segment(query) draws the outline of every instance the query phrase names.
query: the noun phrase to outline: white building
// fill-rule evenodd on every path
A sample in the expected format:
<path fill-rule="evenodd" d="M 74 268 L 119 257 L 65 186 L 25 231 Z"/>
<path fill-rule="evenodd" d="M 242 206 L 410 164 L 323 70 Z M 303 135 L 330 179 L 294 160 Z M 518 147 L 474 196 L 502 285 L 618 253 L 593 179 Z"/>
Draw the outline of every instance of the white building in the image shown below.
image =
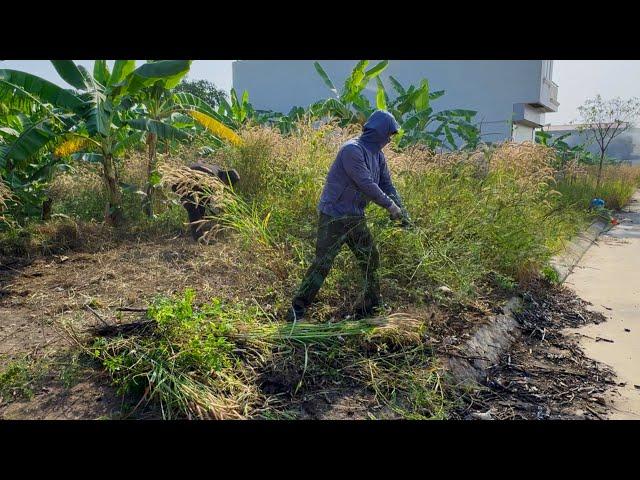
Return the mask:
<path fill-rule="evenodd" d="M 390 60 L 388 67 L 380 76 L 390 97 L 395 93 L 387 77 L 391 75 L 405 86 L 412 84 L 418 85 L 423 78 L 428 78 L 431 91 L 446 90 L 446 94 L 433 102 L 434 111 L 456 108 L 477 110 L 476 121 L 480 122 L 483 139 L 487 141 L 498 141 L 512 139 L 518 141 L 534 140 L 534 129 L 543 126 L 545 112 L 556 112 L 558 108 L 557 95 L 558 86 L 552 81 L 553 60 Z M 233 85 L 238 93 L 248 90 L 251 102 L 256 109 L 271 110 L 286 113 L 294 106 L 305 107 L 321 99 L 329 98 L 332 94 L 316 71 L 312 60 L 246 60 L 233 62 Z M 336 88 L 340 89 L 357 60 L 327 60 L 319 62 L 332 80 Z M 376 82 L 372 81 L 365 92 L 375 105 Z M 372 60 L 368 66 L 374 65 L 379 60 Z"/>

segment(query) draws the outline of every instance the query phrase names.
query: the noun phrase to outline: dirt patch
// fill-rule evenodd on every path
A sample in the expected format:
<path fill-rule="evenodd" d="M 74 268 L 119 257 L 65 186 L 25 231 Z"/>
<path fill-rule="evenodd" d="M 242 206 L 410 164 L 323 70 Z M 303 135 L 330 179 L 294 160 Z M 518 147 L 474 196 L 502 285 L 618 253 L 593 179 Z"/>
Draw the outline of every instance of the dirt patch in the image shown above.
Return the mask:
<path fill-rule="evenodd" d="M 256 266 L 256 271 L 247 272 L 256 263 L 242 255 L 252 256 L 221 242 L 211 245 L 199 245 L 186 238 L 177 238 L 107 244 L 104 249 L 92 252 L 74 251 L 28 258 L 0 256 L 0 369 L 11 362 L 25 358 L 55 358 L 76 347 L 68 334 L 69 328 L 81 337 L 100 324 L 125 324 L 140 317 L 141 313 L 117 311 L 121 307 L 145 308 L 157 295 L 173 295 L 190 286 L 196 290 L 199 299 L 206 301 L 214 296 L 228 301 L 257 296 L 257 285 L 274 284 L 274 274 Z M 92 401 L 93 397 L 115 398 L 107 378 L 100 377 L 94 380 L 83 382 L 69 390 L 46 377 L 31 401 L 12 402 L 14 406 L 0 405 L 0 418 L 95 418 L 116 412 L 121 401 Z M 254 283 L 244 281 L 248 274 L 259 280 Z M 88 405 L 101 407 L 92 410 Z"/>
<path fill-rule="evenodd" d="M 54 378 L 45 379 L 43 384 L 31 399 L 17 401 L 0 406 L 0 418 L 7 419 L 57 420 L 62 419 L 85 419 L 118 418 L 122 417 L 123 401 L 109 385 L 108 380 L 101 375 L 96 378 L 94 374 L 94 378 L 89 378 L 69 388 L 61 384 Z"/>
<path fill-rule="evenodd" d="M 0 368 L 17 359 L 25 358 L 58 358 L 77 348 L 69 333 L 90 342 L 99 326 L 123 326 L 144 320 L 144 309 L 158 295 L 169 296 L 181 293 L 187 286 L 195 289 L 198 301 L 205 302 L 214 296 L 229 302 L 255 298 L 265 310 L 273 307 L 274 289 L 285 289 L 297 282 L 287 272 L 273 271 L 256 261 L 254 252 L 245 252 L 224 238 L 210 245 L 199 245 L 184 237 L 131 241 L 105 242 L 101 249 L 74 251 L 28 258 L 3 256 L 0 262 Z M 82 418 L 117 417 L 122 411 L 122 399 L 99 369 L 93 369 L 71 388 L 63 386 L 53 374 L 40 381 L 31 401 L 19 400 L 0 405 L 0 418 Z M 363 391 L 362 386 L 336 385 L 328 378 L 316 378 L 311 382 L 311 368 L 304 378 L 304 388 L 296 389 L 304 373 L 301 369 L 285 378 L 266 380 L 263 386 L 266 394 L 286 399 L 288 413 L 297 418 L 379 418 L 399 417 L 381 406 L 373 393 Z M 465 324 L 483 315 L 473 309 L 453 313 L 451 318 L 436 307 L 411 307 L 401 310 L 427 320 L 435 344 L 445 335 L 444 345 L 454 345 L 462 337 Z M 261 291 L 267 284 L 271 292 Z"/>
<path fill-rule="evenodd" d="M 589 303 L 582 300 L 568 289 L 540 281 L 535 283 L 523 294 L 524 304 L 522 310 L 514 314 L 523 334 L 500 359 L 498 364 L 490 367 L 482 389 L 464 397 L 464 405 L 455 412 L 455 418 L 480 419 L 604 419 L 607 413 L 605 395 L 615 386 L 614 373 L 607 367 L 585 356 L 576 339 L 566 335 L 563 330 L 567 328 L 605 321 L 604 315 L 589 310 Z"/>

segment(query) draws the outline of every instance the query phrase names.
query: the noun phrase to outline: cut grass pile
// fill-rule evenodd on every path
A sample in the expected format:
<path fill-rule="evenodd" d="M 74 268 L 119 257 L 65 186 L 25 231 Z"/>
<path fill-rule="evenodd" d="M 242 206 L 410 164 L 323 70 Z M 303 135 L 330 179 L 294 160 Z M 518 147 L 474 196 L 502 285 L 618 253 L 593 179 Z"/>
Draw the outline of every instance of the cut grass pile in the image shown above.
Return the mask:
<path fill-rule="evenodd" d="M 187 289 L 182 297 L 158 299 L 148 311 L 150 320 L 140 331 L 128 335 L 118 334 L 99 337 L 88 350 L 101 362 L 123 392 L 138 392 L 142 400 L 159 402 L 164 418 L 230 419 L 271 418 L 287 411 L 289 394 L 317 391 L 324 376 L 333 383 L 369 390 L 378 401 L 404 417 L 421 418 L 443 418 L 445 404 L 438 369 L 423 338 L 424 322 L 403 315 L 337 323 L 301 323 L 290 325 L 277 321 L 256 306 L 224 304 L 216 299 L 199 307 L 194 306 L 195 292 Z M 265 392 L 265 379 L 280 375 L 286 389 L 279 394 Z M 286 380 L 284 372 L 294 372 Z"/>

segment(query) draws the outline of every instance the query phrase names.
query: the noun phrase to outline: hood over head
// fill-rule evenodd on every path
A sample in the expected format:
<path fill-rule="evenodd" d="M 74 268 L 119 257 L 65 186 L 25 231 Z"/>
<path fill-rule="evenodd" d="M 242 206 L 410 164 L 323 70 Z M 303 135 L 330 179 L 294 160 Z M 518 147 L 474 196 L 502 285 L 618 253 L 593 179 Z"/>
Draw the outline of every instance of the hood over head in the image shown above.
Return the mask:
<path fill-rule="evenodd" d="M 380 150 L 390 142 L 391 136 L 399 131 L 399 126 L 392 114 L 384 110 L 376 110 L 369 118 L 363 128 L 363 132 L 360 137 L 361 141 L 371 146 L 375 149 Z"/>

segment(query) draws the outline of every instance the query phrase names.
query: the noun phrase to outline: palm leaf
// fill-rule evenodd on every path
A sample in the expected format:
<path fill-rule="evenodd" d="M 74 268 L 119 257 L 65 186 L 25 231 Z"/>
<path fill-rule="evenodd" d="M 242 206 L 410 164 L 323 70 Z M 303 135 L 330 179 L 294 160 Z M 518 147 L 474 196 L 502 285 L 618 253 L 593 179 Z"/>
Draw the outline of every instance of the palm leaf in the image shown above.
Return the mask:
<path fill-rule="evenodd" d="M 344 86 L 343 93 L 341 97 L 342 101 L 350 101 L 357 96 L 364 87 L 362 84 L 365 77 L 365 69 L 369 62 L 368 60 L 360 60 L 345 81 Z"/>
<path fill-rule="evenodd" d="M 6 69 L 0 69 L 0 81 L 10 85 L 36 98 L 42 102 L 51 104 L 57 107 L 65 109 L 74 110 L 81 108 L 84 104 L 81 98 L 51 82 L 37 76 L 24 72 Z"/>
<path fill-rule="evenodd" d="M 0 166 L 4 166 L 9 159 L 15 162 L 22 162 L 28 160 L 34 156 L 45 146 L 57 138 L 58 134 L 52 130 L 52 126 L 49 119 L 45 119 L 27 127 L 16 140 L 5 148 L 0 159 Z"/>
<path fill-rule="evenodd" d="M 191 60 L 165 60 L 146 63 L 135 69 L 128 77 L 127 91 L 134 93 L 142 88 L 150 85 L 159 80 L 164 81 L 165 88 L 172 88 L 179 83 L 179 82 L 190 69 Z"/>
<path fill-rule="evenodd" d="M 413 102 L 416 110 L 418 112 L 425 110 L 429 107 L 429 82 L 424 78 L 421 82 L 420 88 L 416 92 Z"/>
<path fill-rule="evenodd" d="M 393 76 L 389 76 L 389 80 L 390 80 L 393 87 L 399 95 L 403 95 L 406 94 L 406 90 L 404 88 Z"/>
<path fill-rule="evenodd" d="M 135 70 L 135 60 L 116 60 L 114 64 L 113 70 L 109 79 L 108 83 L 109 87 L 119 83 L 122 81 Z"/>
<path fill-rule="evenodd" d="M 87 82 L 86 73 L 79 69 L 79 67 L 71 60 L 51 60 L 51 62 L 58 73 L 64 80 L 75 88 L 80 90 L 84 90 L 88 87 Z"/>
<path fill-rule="evenodd" d="M 173 95 L 174 102 L 184 110 L 195 110 L 210 116 L 230 127 L 233 125 L 231 119 L 215 111 L 213 107 L 197 96 L 186 92 L 178 92 Z"/>
<path fill-rule="evenodd" d="M 107 64 L 106 60 L 95 60 L 94 65 L 93 73 L 93 77 L 100 83 L 105 86 L 109 83 L 110 75 Z"/>
<path fill-rule="evenodd" d="M 203 113 L 196 111 L 188 111 L 187 113 L 199 123 L 216 136 L 229 141 L 235 145 L 240 145 L 242 142 L 241 138 L 232 130 L 227 127 L 217 120 Z"/>
<path fill-rule="evenodd" d="M 87 122 L 87 129 L 91 135 L 101 135 L 105 137 L 109 134 L 110 124 L 110 118 L 104 107 L 104 102 L 98 100 L 99 95 L 98 91 L 94 94 L 96 99 L 93 104 L 88 110 L 86 114 Z"/>
<path fill-rule="evenodd" d="M 146 118 L 140 118 L 127 121 L 126 123 L 136 130 L 145 131 L 155 134 L 160 138 L 167 139 L 185 140 L 191 137 L 190 135 L 183 131 L 163 122 Z"/>
<path fill-rule="evenodd" d="M 144 134 L 145 133 L 141 131 L 137 131 L 139 132 L 134 132 L 128 135 L 116 144 L 114 151 L 115 154 L 121 154 L 124 150 L 128 149 L 141 142 Z"/>
<path fill-rule="evenodd" d="M 330 90 L 331 91 L 333 92 L 337 99 L 339 96 L 338 91 L 330 79 L 328 75 L 317 61 L 315 61 L 314 66 L 316 70 Z"/>
<path fill-rule="evenodd" d="M 16 130 L 12 128 L 8 127 L 0 127 L 0 136 L 4 137 L 8 136 L 13 137 L 18 137 L 20 133 Z"/>
<path fill-rule="evenodd" d="M 387 110 L 387 103 L 386 92 L 382 83 L 379 77 L 376 78 L 378 88 L 376 98 L 376 105 L 377 109 L 382 110 Z"/>
<path fill-rule="evenodd" d="M 364 83 L 365 81 L 365 87 L 369 80 L 377 77 L 387 68 L 388 64 L 388 59 L 380 62 L 365 72 Z"/>
<path fill-rule="evenodd" d="M 0 80 L 0 102 L 4 107 L 30 113 L 37 107 L 43 107 L 46 105 L 36 97 L 23 89 L 17 86 L 4 81 Z"/>

